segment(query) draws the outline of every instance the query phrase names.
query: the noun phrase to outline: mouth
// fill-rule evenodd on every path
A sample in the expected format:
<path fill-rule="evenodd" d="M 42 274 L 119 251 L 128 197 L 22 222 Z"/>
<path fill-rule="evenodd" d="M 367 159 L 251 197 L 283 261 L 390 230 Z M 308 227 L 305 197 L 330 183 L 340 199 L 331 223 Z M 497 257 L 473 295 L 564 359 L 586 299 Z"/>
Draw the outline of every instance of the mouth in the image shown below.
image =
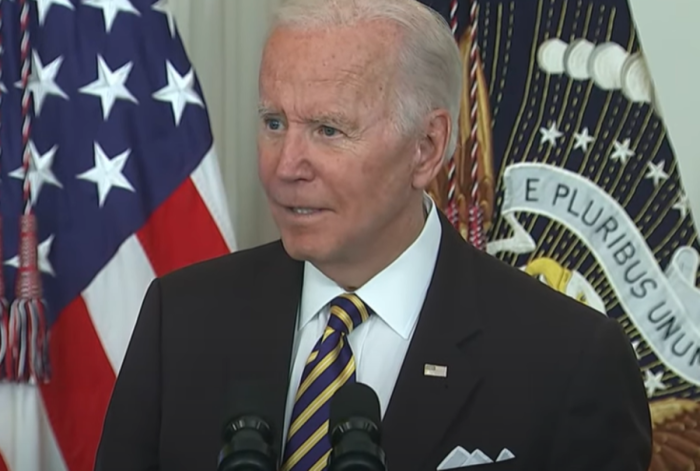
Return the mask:
<path fill-rule="evenodd" d="M 303 207 L 293 206 L 285 206 L 286 213 L 287 212 L 297 216 L 311 216 L 319 214 L 327 210 L 320 208 Z"/>

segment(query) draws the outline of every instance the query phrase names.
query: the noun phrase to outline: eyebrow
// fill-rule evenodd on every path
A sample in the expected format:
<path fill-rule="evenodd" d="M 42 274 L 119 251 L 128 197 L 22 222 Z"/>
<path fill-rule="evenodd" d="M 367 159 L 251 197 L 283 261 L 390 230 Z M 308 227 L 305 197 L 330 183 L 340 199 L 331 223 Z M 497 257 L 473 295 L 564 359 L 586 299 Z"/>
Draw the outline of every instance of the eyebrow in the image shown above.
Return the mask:
<path fill-rule="evenodd" d="M 342 112 L 332 112 L 328 113 L 323 113 L 316 116 L 307 121 L 318 124 L 324 124 L 329 123 L 340 127 L 352 129 L 356 128 L 356 123 L 346 114 Z"/>
<path fill-rule="evenodd" d="M 357 128 L 355 121 L 350 118 L 347 114 L 341 111 L 329 112 L 319 114 L 305 119 L 306 122 L 316 124 L 329 124 L 353 130 Z M 284 114 L 273 107 L 261 103 L 258 107 L 258 114 L 260 117 L 281 116 Z"/>
<path fill-rule="evenodd" d="M 258 107 L 258 115 L 262 117 L 263 116 L 268 116 L 272 115 L 281 114 L 273 108 L 264 104 L 259 104 Z"/>

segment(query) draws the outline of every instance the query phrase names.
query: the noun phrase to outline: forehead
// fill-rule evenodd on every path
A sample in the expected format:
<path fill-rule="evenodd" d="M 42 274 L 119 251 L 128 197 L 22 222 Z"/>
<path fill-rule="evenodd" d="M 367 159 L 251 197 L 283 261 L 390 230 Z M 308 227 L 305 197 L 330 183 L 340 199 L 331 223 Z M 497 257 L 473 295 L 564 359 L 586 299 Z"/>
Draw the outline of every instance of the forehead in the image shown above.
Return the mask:
<path fill-rule="evenodd" d="M 266 45 L 262 59 L 260 75 L 260 91 L 262 100 L 274 100 L 292 97 L 309 105 L 316 100 L 328 100 L 331 96 L 337 100 L 355 104 L 364 101 L 375 101 L 386 95 L 395 70 L 394 53 L 398 39 L 398 30 L 390 24 L 376 22 L 349 27 L 335 28 L 331 30 L 303 30 L 280 28 L 273 32 Z"/>

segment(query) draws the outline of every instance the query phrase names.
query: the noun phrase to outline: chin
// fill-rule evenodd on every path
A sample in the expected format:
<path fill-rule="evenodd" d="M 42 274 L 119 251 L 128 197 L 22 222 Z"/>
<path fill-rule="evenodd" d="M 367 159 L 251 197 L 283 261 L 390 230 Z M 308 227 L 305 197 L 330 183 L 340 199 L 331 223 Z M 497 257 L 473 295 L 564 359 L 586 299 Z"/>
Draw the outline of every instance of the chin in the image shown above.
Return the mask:
<path fill-rule="evenodd" d="M 288 255 L 292 258 L 299 261 L 305 261 L 314 262 L 326 259 L 330 250 L 321 242 L 322 238 L 318 236 L 307 236 L 301 237 L 296 235 L 292 236 L 283 234 L 281 238 L 283 246 Z"/>

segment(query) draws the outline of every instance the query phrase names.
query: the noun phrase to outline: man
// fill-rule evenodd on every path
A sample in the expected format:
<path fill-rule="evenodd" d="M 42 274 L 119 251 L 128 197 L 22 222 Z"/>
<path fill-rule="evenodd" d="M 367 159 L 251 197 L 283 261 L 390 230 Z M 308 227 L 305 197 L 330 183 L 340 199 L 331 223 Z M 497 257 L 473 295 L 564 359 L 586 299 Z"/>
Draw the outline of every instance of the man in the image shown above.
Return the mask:
<path fill-rule="evenodd" d="M 466 244 L 424 192 L 455 147 L 461 72 L 458 50 L 445 21 L 414 0 L 287 0 L 266 43 L 260 73 L 259 175 L 282 240 L 190 267 L 154 281 L 147 294 L 113 393 L 97 458 L 97 470 L 214 470 L 226 404 L 242 390 L 235 385 L 253 379 L 269 385 L 281 470 L 323 470 L 328 453 L 328 401 L 340 385 L 352 380 L 366 383 L 376 391 L 381 405 L 384 448 L 392 471 L 461 469 L 458 447 L 495 462 L 481 466 L 486 470 L 591 471 L 646 471 L 650 461 L 651 426 L 646 397 L 633 351 L 617 323 Z"/>

